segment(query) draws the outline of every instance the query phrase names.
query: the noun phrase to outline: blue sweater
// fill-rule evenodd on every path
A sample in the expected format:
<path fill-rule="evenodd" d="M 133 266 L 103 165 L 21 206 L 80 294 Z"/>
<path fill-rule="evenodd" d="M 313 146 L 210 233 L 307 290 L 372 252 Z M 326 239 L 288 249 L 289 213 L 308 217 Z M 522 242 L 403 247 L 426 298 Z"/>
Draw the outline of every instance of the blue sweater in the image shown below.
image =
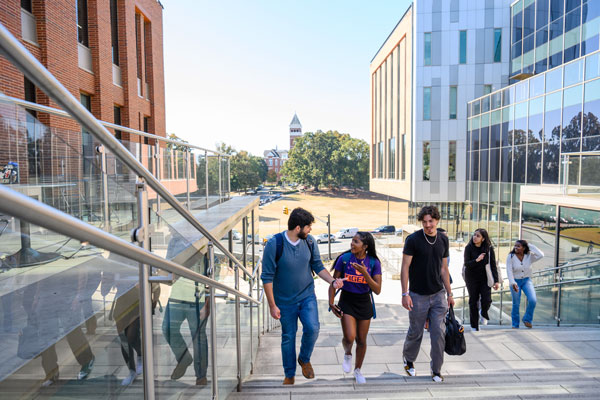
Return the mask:
<path fill-rule="evenodd" d="M 296 246 L 292 245 L 286 238 L 284 232 L 283 245 L 283 251 L 278 263 L 275 262 L 276 252 L 276 238 L 274 237 L 269 240 L 266 245 L 263 253 L 262 270 L 261 278 L 264 284 L 273 283 L 274 300 L 276 304 L 292 304 L 301 301 L 314 294 L 314 280 L 311 273 L 311 269 L 317 274 L 324 269 L 318 248 L 313 237 L 309 235 L 309 239 L 312 243 L 313 250 L 311 260 L 311 251 L 309 248 L 308 240 L 300 240 Z"/>

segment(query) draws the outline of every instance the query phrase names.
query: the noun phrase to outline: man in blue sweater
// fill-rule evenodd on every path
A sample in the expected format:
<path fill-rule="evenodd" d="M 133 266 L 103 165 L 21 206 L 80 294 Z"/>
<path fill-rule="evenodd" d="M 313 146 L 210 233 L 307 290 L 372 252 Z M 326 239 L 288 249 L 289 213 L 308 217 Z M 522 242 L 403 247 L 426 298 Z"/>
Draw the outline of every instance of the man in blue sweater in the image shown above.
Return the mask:
<path fill-rule="evenodd" d="M 281 321 L 282 337 L 281 351 L 285 377 L 283 384 L 294 384 L 296 369 L 296 335 L 299 318 L 302 323 L 303 331 L 299 356 L 297 360 L 301 367 L 304 377 L 308 379 L 314 378 L 314 372 L 309 360 L 319 333 L 318 307 L 314 287 L 314 281 L 311 271 L 336 288 L 343 286 L 343 280 L 339 279 L 335 280 L 323 266 L 318 248 L 313 237 L 309 235 L 314 218 L 310 212 L 301 208 L 296 208 L 291 213 L 288 222 L 288 230 L 270 239 L 266 244 L 263 255 L 263 269 L 261 277 L 272 317 Z"/>

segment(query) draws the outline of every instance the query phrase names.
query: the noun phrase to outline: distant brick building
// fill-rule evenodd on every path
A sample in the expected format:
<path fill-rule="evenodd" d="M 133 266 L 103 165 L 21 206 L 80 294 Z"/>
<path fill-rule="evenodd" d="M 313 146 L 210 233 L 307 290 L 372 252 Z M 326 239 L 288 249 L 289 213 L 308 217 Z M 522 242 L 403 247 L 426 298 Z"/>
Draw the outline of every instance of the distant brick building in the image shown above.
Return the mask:
<path fill-rule="evenodd" d="M 281 176 L 281 170 L 285 162 L 288 158 L 288 150 L 283 150 L 273 149 L 264 151 L 264 158 L 267 165 L 269 171 L 274 171 L 277 175 L 277 180 L 280 180 Z"/>

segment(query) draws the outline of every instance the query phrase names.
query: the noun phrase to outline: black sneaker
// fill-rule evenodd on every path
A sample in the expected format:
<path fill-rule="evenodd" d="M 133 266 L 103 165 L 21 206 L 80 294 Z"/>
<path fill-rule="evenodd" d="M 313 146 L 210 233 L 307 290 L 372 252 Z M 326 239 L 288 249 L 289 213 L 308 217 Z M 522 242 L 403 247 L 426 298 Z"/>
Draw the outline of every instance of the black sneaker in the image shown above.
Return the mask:
<path fill-rule="evenodd" d="M 412 362 L 410 362 L 405 359 L 404 360 L 404 368 L 408 376 L 416 376 L 416 371 L 414 367 L 414 363 Z"/>

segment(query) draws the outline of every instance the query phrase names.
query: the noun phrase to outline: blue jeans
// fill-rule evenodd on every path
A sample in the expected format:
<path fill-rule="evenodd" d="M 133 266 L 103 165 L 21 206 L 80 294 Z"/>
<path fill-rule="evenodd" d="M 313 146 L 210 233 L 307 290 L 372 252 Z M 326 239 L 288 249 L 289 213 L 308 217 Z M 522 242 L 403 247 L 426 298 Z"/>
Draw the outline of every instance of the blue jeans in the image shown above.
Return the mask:
<path fill-rule="evenodd" d="M 314 294 L 294 304 L 278 305 L 280 312 L 280 321 L 282 328 L 282 341 L 281 345 L 282 359 L 284 369 L 285 377 L 290 378 L 295 376 L 296 370 L 296 334 L 298 326 L 298 318 L 302 322 L 303 328 L 303 333 L 301 342 L 300 353 L 298 359 L 304 363 L 310 362 L 310 358 L 319 334 L 320 326 L 318 316 L 318 310 L 316 297 Z"/>
<path fill-rule="evenodd" d="M 521 292 L 525 293 L 528 301 L 525 314 L 523 318 L 523 322 L 532 323 L 534 310 L 536 306 L 537 300 L 535 290 L 532 282 L 530 278 L 526 278 L 522 279 L 514 279 L 519 289 L 517 292 L 511 285 L 511 292 L 513 304 L 512 307 L 512 325 L 515 329 L 519 327 L 520 319 L 520 306 Z"/>

